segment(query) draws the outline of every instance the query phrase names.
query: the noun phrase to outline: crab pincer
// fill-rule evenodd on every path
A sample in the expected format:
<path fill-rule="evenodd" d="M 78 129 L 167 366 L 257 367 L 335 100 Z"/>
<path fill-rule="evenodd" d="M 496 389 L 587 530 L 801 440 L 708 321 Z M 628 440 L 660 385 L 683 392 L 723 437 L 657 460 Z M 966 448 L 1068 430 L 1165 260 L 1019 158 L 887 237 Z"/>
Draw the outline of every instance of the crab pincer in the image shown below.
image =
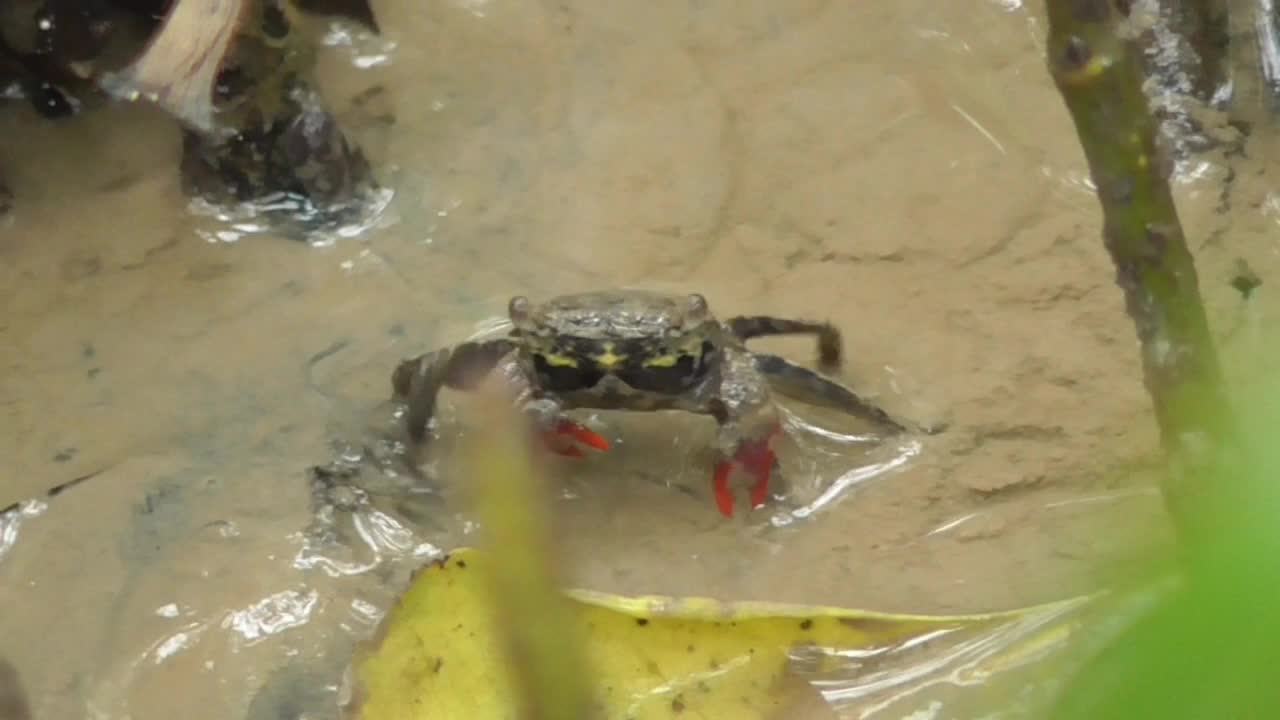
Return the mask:
<path fill-rule="evenodd" d="M 607 438 L 595 432 L 583 424 L 567 419 L 560 419 L 548 430 L 543 435 L 544 441 L 550 450 L 562 456 L 580 458 L 584 456 L 582 449 L 576 442 L 602 452 L 609 450 L 611 446 Z"/>
<path fill-rule="evenodd" d="M 723 516 L 733 518 L 735 501 L 729 482 L 735 463 L 756 479 L 750 490 L 750 508 L 754 510 L 764 505 L 769 496 L 769 483 L 772 472 L 777 462 L 777 456 L 772 447 L 773 440 L 781 433 L 781 426 L 775 426 L 773 430 L 762 438 L 744 441 L 735 452 L 733 459 L 719 461 L 714 469 L 713 482 L 714 493 L 718 508 Z"/>

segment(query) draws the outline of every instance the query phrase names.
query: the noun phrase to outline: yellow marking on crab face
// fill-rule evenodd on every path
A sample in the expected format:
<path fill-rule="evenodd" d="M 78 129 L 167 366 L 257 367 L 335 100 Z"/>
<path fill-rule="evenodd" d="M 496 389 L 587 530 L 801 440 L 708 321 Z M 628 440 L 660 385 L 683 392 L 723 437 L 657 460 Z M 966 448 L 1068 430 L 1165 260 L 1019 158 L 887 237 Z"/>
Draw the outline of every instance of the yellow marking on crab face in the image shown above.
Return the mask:
<path fill-rule="evenodd" d="M 617 355 L 614 351 L 615 347 L 613 343 L 605 343 L 603 346 L 604 352 L 598 355 L 594 356 L 594 359 L 601 367 L 609 369 L 615 368 L 626 360 L 628 356 L 622 355 Z"/>
<path fill-rule="evenodd" d="M 681 360 L 688 358 L 692 359 L 695 363 L 699 362 L 703 354 L 703 337 L 692 333 L 680 341 L 673 351 L 651 356 L 644 361 L 643 366 L 647 368 L 661 369 L 677 367 Z"/>
<path fill-rule="evenodd" d="M 667 354 L 665 355 L 655 356 L 648 359 L 643 363 L 644 367 L 655 368 L 670 368 L 676 366 L 681 356 L 674 354 Z"/>
<path fill-rule="evenodd" d="M 578 368 L 578 362 L 574 357 L 553 353 L 541 353 L 541 356 L 548 365 L 554 367 L 559 367 Z"/>

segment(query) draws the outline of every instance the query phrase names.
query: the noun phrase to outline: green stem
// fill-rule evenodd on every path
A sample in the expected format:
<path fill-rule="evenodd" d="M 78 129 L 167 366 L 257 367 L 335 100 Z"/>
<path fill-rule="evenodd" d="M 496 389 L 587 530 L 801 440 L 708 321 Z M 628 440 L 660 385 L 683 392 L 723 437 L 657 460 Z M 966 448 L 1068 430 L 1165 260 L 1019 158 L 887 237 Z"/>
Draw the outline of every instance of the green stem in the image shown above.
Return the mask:
<path fill-rule="evenodd" d="M 1115 266 L 1128 311 L 1140 338 L 1145 384 L 1153 403 L 1170 470 L 1164 488 L 1165 501 L 1184 540 L 1205 520 L 1201 512 L 1205 499 L 1217 499 L 1223 488 L 1206 488 L 1210 475 L 1224 481 L 1220 473 L 1228 448 L 1235 446 L 1235 422 L 1222 386 L 1222 377 L 1199 292 L 1194 261 L 1188 249 L 1167 180 L 1168 163 L 1157 144 L 1157 125 L 1143 90 L 1142 58 L 1136 46 L 1116 31 L 1123 18 L 1109 0 L 1046 0 L 1049 20 L 1048 66 L 1074 121 L 1087 159 L 1104 215 L 1103 239 Z"/>
<path fill-rule="evenodd" d="M 505 640 L 506 658 L 519 692 L 520 720 L 589 720 L 595 717 L 596 705 L 581 632 L 569 602 L 561 591 L 550 488 L 545 478 L 534 465 L 528 428 L 520 422 L 500 381 L 493 381 L 478 393 L 473 417 L 481 430 L 471 434 L 464 445 L 466 467 L 494 565 L 488 574 L 490 594 L 498 625 Z"/>

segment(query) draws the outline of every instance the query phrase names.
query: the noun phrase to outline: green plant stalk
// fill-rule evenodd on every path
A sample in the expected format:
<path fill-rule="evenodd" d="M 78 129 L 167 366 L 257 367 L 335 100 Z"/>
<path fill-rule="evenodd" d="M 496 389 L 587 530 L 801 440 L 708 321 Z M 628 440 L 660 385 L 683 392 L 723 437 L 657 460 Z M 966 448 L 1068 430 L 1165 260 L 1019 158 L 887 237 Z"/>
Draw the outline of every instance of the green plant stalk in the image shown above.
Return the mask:
<path fill-rule="evenodd" d="M 488 578 L 494 610 L 507 647 L 507 657 L 519 698 L 522 720 L 585 720 L 594 716 L 596 706 L 582 642 L 570 602 L 561 590 L 552 529 L 551 494 L 541 473 L 536 471 L 531 454 L 532 444 L 526 425 L 521 423 L 500 380 L 494 380 L 477 394 L 473 427 L 464 446 L 467 475 L 471 478 L 477 510 L 493 562 Z"/>
<path fill-rule="evenodd" d="M 1228 402 L 1200 297 L 1195 269 L 1177 216 L 1157 142 L 1157 127 L 1142 89 L 1142 63 L 1136 48 L 1118 32 L 1119 18 L 1111 0 L 1046 0 L 1049 18 L 1048 65 L 1075 124 L 1096 186 L 1104 217 L 1103 235 L 1141 343 L 1145 385 L 1152 399 L 1169 467 L 1162 492 L 1179 533 L 1179 550 L 1187 570 L 1184 585 L 1135 617 L 1118 605 L 1115 617 L 1126 627 L 1106 643 L 1070 681 L 1050 715 L 1053 720 L 1105 720 L 1127 718 L 1271 717 L 1279 699 L 1269 674 L 1280 657 L 1280 607 L 1273 601 L 1280 588 L 1279 494 L 1273 480 L 1280 462 L 1268 433 L 1277 415 L 1258 416 L 1256 404 L 1267 398 L 1252 398 L 1253 423 L 1240 426 Z M 1264 442 L 1250 445 L 1239 430 L 1257 428 Z"/>
<path fill-rule="evenodd" d="M 1217 502 L 1226 495 L 1222 471 L 1236 445 L 1235 422 L 1222 386 L 1222 374 L 1199 293 L 1197 274 L 1184 237 L 1167 179 L 1168 163 L 1157 143 L 1157 124 L 1143 90 L 1142 58 L 1136 45 L 1117 32 L 1122 19 L 1109 0 L 1046 0 L 1049 21 L 1048 66 L 1077 128 L 1104 215 L 1103 236 L 1140 341 L 1145 386 L 1151 397 L 1169 467 L 1162 494 L 1182 540 L 1190 540 L 1207 532 L 1214 523 L 1205 512 L 1208 501 Z"/>
<path fill-rule="evenodd" d="M 1250 454 L 1246 477 L 1263 479 L 1249 488 L 1258 494 L 1251 500 L 1270 532 L 1238 532 L 1236 525 L 1223 523 L 1219 541 L 1201 549 L 1196 573 L 1111 596 L 1098 609 L 1102 620 L 1080 636 L 1081 664 L 1068 669 L 1069 680 L 1045 720 L 1130 720 L 1134 718 L 1159 718 L 1163 720 L 1199 720 L 1203 718 L 1274 718 L 1280 705 L 1280 693 L 1274 681 L 1274 669 L 1280 662 L 1280 588 L 1280 540 L 1275 529 L 1277 487 L 1273 480 L 1280 471 L 1280 445 L 1267 441 Z M 1280 382 L 1270 379 L 1258 384 L 1239 417 L 1243 428 L 1257 428 L 1265 436 L 1280 422 Z M 1268 355 L 1280 349 L 1274 336 L 1265 351 Z"/>

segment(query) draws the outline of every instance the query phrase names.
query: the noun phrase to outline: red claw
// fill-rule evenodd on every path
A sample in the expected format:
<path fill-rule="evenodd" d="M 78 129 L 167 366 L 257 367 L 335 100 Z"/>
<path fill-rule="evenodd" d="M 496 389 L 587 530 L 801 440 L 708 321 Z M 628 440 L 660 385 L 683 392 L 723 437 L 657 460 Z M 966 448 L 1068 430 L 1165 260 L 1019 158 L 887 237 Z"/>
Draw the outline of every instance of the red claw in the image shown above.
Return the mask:
<path fill-rule="evenodd" d="M 770 460 L 767 464 L 757 467 L 753 471 L 756 476 L 756 483 L 752 486 L 750 496 L 752 505 L 752 509 L 760 508 L 764 505 L 768 497 L 769 483 L 773 462 L 773 453 L 770 452 Z"/>
<path fill-rule="evenodd" d="M 714 493 L 718 508 L 725 517 L 732 518 L 734 511 L 734 498 L 728 483 L 734 464 L 740 464 L 742 469 L 754 476 L 755 481 L 750 490 L 751 509 L 762 507 L 768 499 L 770 478 L 777 457 L 772 448 L 772 441 L 781 431 L 780 426 L 774 428 L 769 434 L 758 440 L 744 442 L 737 450 L 732 461 L 721 461 L 716 465 L 713 478 Z"/>
<path fill-rule="evenodd" d="M 600 451 L 608 451 L 611 446 L 608 439 L 581 424 L 571 420 L 563 419 L 557 423 L 554 431 L 558 434 L 569 436 L 587 446 Z"/>
<path fill-rule="evenodd" d="M 734 513 L 734 499 L 732 491 L 729 485 L 729 480 L 733 467 L 733 463 L 727 460 L 718 462 L 715 468 L 713 480 L 714 495 L 721 514 L 728 518 L 732 518 Z"/>
<path fill-rule="evenodd" d="M 606 451 L 610 449 L 610 444 L 607 439 L 583 425 L 574 421 L 566 419 L 560 419 L 552 429 L 544 433 L 544 442 L 552 452 L 567 457 L 581 458 L 585 456 L 583 450 L 572 442 L 576 441 L 599 451 Z"/>

